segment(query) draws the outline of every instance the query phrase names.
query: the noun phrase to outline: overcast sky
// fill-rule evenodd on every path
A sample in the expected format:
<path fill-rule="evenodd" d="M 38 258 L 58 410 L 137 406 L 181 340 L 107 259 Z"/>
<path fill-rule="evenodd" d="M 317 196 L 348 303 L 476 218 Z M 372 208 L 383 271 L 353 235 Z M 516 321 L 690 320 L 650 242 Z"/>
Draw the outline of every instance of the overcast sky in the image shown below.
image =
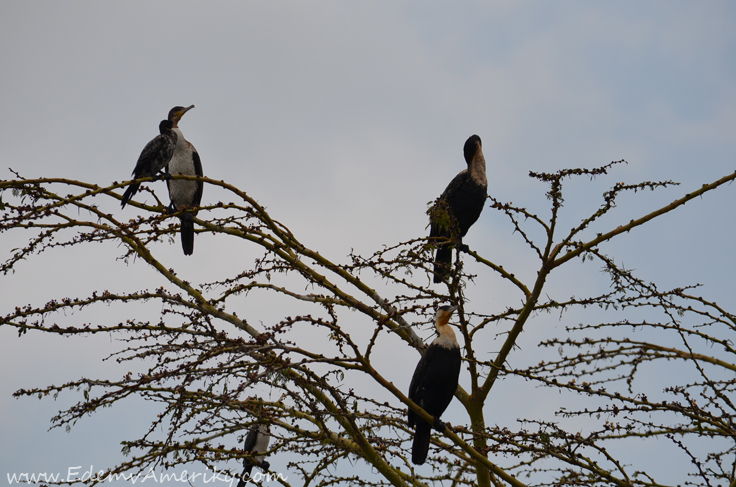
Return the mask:
<path fill-rule="evenodd" d="M 158 123 L 174 105 L 196 105 L 179 123 L 184 135 L 198 148 L 206 176 L 226 180 L 249 192 L 306 244 L 341 262 L 352 248 L 363 253 L 426 234 L 426 206 L 464 166 L 461 147 L 469 134 L 480 134 L 488 167 L 490 194 L 541 213 L 545 212 L 544 186 L 528 178 L 527 172 L 598 166 L 623 158 L 630 162 L 586 188 L 582 180 L 571 185 L 581 199 L 566 199 L 566 229 L 599 206 L 601 193 L 616 181 L 676 180 L 683 186 L 622 202 L 610 228 L 649 211 L 736 169 L 736 4 L 729 2 L 341 2 L 131 1 L 123 2 L 3 0 L 0 4 L 0 179 L 11 178 L 10 167 L 27 177 L 69 177 L 103 185 L 127 179 L 144 144 L 156 134 Z M 99 359 L 118 345 L 86 347 L 76 341 L 30 335 L 17 340 L 13 331 L 0 330 L 0 475 L 10 472 L 63 470 L 74 465 L 106 466 L 119 461 L 119 443 L 126 429 L 150 417 L 105 411 L 69 432 L 47 430 L 51 415 L 74 398 L 40 401 L 10 397 L 15 390 L 75 379 L 91 370 L 105 370 Z M 698 282 L 721 302 L 733 298 L 734 187 L 727 187 L 622 238 L 604 250 L 651 279 L 670 286 Z M 76 252 L 50 254 L 20 265 L 16 275 L 0 278 L 2 309 L 72 293 L 85 294 L 96 288 L 138 289 L 150 284 L 135 281 L 151 274 L 140 261 L 129 266 L 115 260 L 119 249 L 89 247 Z M 521 242 L 501 215 L 487 209 L 466 240 L 472 248 L 529 278 L 535 268 Z M 199 234 L 193 258 L 184 258 L 176 241 L 167 262 L 200 283 L 223 254 L 216 238 Z M 507 295 L 480 287 L 476 292 L 501 308 Z M 513 427 L 516 414 L 494 405 L 499 423 Z M 3 234 L 3 251 L 23 243 Z M 411 355 L 403 380 L 407 385 L 416 357 Z M 206 187 L 203 203 L 216 202 Z M 87 264 L 100 271 L 79 272 Z"/>

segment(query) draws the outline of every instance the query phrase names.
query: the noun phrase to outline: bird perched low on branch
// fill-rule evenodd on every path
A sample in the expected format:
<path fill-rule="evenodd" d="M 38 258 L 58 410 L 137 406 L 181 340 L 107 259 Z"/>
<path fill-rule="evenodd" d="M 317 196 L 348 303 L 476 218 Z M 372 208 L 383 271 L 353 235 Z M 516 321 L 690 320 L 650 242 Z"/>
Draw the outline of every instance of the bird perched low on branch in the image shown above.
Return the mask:
<path fill-rule="evenodd" d="M 192 144 L 186 140 L 178 126 L 178 122 L 185 113 L 195 106 L 186 107 L 176 106 L 170 110 L 168 119 L 173 125 L 173 131 L 177 136 L 174 152 L 167 167 L 167 174 L 174 175 L 203 176 L 202 164 L 198 153 Z M 201 202 L 203 187 L 203 182 L 178 179 L 169 179 L 168 184 L 171 211 L 177 212 L 197 207 Z M 185 255 L 192 255 L 194 248 L 194 218 L 196 212 L 188 211 L 180 214 L 181 226 L 181 235 L 182 247 Z"/>
<path fill-rule="evenodd" d="M 174 124 L 169 120 L 162 120 L 159 125 L 160 134 L 150 141 L 144 148 L 139 157 L 133 172 L 132 173 L 133 179 L 137 179 L 145 177 L 154 177 L 167 167 L 174 153 L 177 140 L 177 135 L 172 129 Z M 134 182 L 129 185 L 123 195 L 121 203 L 121 209 L 125 206 L 136 193 L 140 187 L 140 183 Z"/>
<path fill-rule="evenodd" d="M 431 425 L 410 408 L 408 412 L 408 425 L 415 427 L 412 451 L 412 463 L 419 465 L 423 464 L 426 460 L 428 452 L 432 427 L 441 432 L 445 431 L 445 426 L 440 417 L 450 403 L 457 389 L 461 364 L 461 355 L 459 345 L 449 322 L 453 312 L 457 310 L 457 306 L 443 306 L 437 309 L 435 317 L 435 324 L 438 336 L 430 345 L 418 363 L 411 382 L 409 392 L 409 398 L 428 413 L 434 417 L 434 424 Z"/>
<path fill-rule="evenodd" d="M 264 453 L 268 450 L 268 446 L 270 441 L 270 425 L 263 423 L 254 424 L 245 439 L 244 444 L 244 449 L 246 453 L 251 453 L 252 456 L 243 460 L 244 469 L 237 487 L 244 487 L 250 477 L 253 466 L 257 466 L 263 470 L 268 470 L 270 466 L 269 462 L 265 461 L 265 457 Z"/>
<path fill-rule="evenodd" d="M 476 135 L 471 135 L 464 144 L 464 157 L 468 167 L 456 175 L 429 211 L 431 228 L 429 237 L 439 240 L 434 262 L 434 283 L 440 283 L 448 275 L 452 259 L 452 250 L 456 244 L 462 244 L 462 239 L 467 233 L 469 229 L 478 219 L 484 207 L 487 194 L 486 164 L 482 150 L 482 143 L 480 137 Z"/>

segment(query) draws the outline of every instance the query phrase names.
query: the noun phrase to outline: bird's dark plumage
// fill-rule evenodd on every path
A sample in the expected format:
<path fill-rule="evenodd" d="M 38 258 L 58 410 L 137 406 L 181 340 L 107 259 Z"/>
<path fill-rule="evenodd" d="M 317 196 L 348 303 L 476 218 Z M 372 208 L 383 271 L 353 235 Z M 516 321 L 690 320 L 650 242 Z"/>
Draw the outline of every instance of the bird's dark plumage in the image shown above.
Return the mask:
<path fill-rule="evenodd" d="M 461 364 L 461 355 L 459 346 L 452 328 L 448 323 L 451 316 L 457 307 L 443 306 L 438 309 L 435 320 L 438 336 L 430 345 L 418 363 L 411 382 L 409 392 L 409 398 L 435 418 L 435 424 L 443 424 L 438 420 L 450 403 L 457 388 Z M 419 465 L 425 463 L 428 451 L 432 426 L 410 408 L 408 414 L 408 424 L 415 427 L 415 431 L 412 449 L 412 463 Z"/>
<path fill-rule="evenodd" d="M 237 487 L 244 487 L 250 477 L 253 466 L 255 465 L 264 470 L 270 469 L 270 464 L 264 460 L 265 456 L 263 453 L 267 452 L 270 439 L 270 424 L 258 423 L 251 428 L 244 442 L 244 452 L 253 454 L 252 458 L 245 458 L 243 461 L 244 469 Z"/>
<path fill-rule="evenodd" d="M 435 259 L 434 270 L 434 282 L 439 283 L 447 276 L 452 260 L 452 250 L 456 243 L 460 243 L 470 228 L 478 219 L 483 209 L 487 195 L 486 163 L 482 151 L 482 143 L 479 136 L 473 134 L 464 144 L 464 156 L 468 167 L 455 176 L 430 211 L 430 237 L 440 239 L 451 239 L 451 242 L 438 243 Z"/>
<path fill-rule="evenodd" d="M 174 124 L 169 120 L 162 120 L 159 125 L 160 134 L 149 142 L 144 148 L 139 157 L 132 175 L 134 179 L 145 177 L 154 177 L 161 171 L 166 168 L 174 153 L 177 139 L 177 135 L 172 129 Z M 122 209 L 126 205 L 139 189 L 140 183 L 131 183 L 124 193 L 121 204 Z"/>
<path fill-rule="evenodd" d="M 202 164 L 198 153 L 192 144 L 185 139 L 178 127 L 178 123 L 184 113 L 195 106 L 185 107 L 176 106 L 170 110 L 169 119 L 173 124 L 173 132 L 177 134 L 177 140 L 174 152 L 166 171 L 172 175 L 203 176 Z M 204 184 L 200 181 L 178 180 L 172 179 L 168 181 L 168 186 L 172 210 L 178 211 L 200 206 Z M 188 212 L 180 214 L 182 247 L 185 255 L 192 255 L 194 248 L 194 216 L 197 212 Z"/>

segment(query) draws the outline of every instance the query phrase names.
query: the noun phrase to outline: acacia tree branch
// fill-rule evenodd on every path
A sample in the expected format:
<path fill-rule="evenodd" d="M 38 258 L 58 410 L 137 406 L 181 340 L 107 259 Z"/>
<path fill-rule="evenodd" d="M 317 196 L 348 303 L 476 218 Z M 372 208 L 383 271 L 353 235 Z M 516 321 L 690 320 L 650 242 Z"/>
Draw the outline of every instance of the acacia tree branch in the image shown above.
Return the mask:
<path fill-rule="evenodd" d="M 468 469 L 474 467 L 476 483 L 525 485 L 518 480 L 524 472 L 543 472 L 542 459 L 560 462 L 548 469 L 560 481 L 586 485 L 579 474 L 618 485 L 652 485 L 629 475 L 603 442 L 674 434 L 732 437 L 732 383 L 707 376 L 700 363 L 713 365 L 730 373 L 736 370 L 732 360 L 696 349 L 699 342 L 722 345 L 726 354 L 734 351 L 729 337 L 682 326 L 676 314 L 687 313 L 734 331 L 734 315 L 707 300 L 676 291 L 662 292 L 634 278 L 632 274 L 600 254 L 597 246 L 736 178 L 735 172 L 662 208 L 587 242 L 573 242 L 590 224 L 610 211 L 623 191 L 665 186 L 673 183 L 615 184 L 601 207 L 558 242 L 554 234 L 563 203 L 563 179 L 577 175 L 604 175 L 614 163 L 594 170 L 578 169 L 531 175 L 548 183 L 552 212 L 547 222 L 525 209 L 495 202 L 493 207 L 508 214 L 514 226 L 541 260 L 533 286 L 473 251 L 468 254 L 523 292 L 523 305 L 493 314 L 469 309 L 463 290 L 469 278 L 458 261 L 447 296 L 416 282 L 412 273 L 427 274 L 432 261 L 425 238 L 385 248 L 366 259 L 351 254 L 351 264 L 340 264 L 307 247 L 246 193 L 224 182 L 202 177 L 173 176 L 177 179 L 201 181 L 235 196 L 241 202 L 200 206 L 196 231 L 227 235 L 260 247 L 264 253 L 253 268 L 215 283 L 194 286 L 156 259 L 149 244 L 177 230 L 175 225 L 161 225 L 169 217 L 157 198 L 154 206 L 130 202 L 149 215 L 122 223 L 86 198 L 106 196 L 119 201 L 124 182 L 104 187 L 63 179 L 0 181 L 0 190 L 11 189 L 22 203 L 0 201 L 0 232 L 18 228 L 37 232 L 2 266 L 7 274 L 22 260 L 46 249 L 99 241 L 124 242 L 129 250 L 125 256 L 142 259 L 180 291 L 96 292 L 90 297 L 53 300 L 42 306 L 19 307 L 0 320 L 23 333 L 31 328 L 64 335 L 116 331 L 133 334 L 129 341 L 139 341 L 117 355 L 118 361 L 154 359 L 148 373 L 115 381 L 84 379 L 55 387 L 18 391 L 18 395 L 53 394 L 82 387 L 86 399 L 56 419 L 58 425 L 74 423 L 80 416 L 134 394 L 166 404 L 165 415 L 153 421 L 151 430 L 169 424 L 164 440 L 146 437 L 128 444 L 145 452 L 120 467 L 142 466 L 168 453 L 184 452 L 211 465 L 223 456 L 235 458 L 238 452 L 211 443 L 243 430 L 242 416 L 255 415 L 239 398 L 251 385 L 262 384 L 281 392 L 290 404 L 262 403 L 288 420 L 274 418 L 274 424 L 287 435 L 273 450 L 306 453 L 309 444 L 320 451 L 319 474 L 300 467 L 307 481 L 344 482 L 347 478 L 328 471 L 331 463 L 354 455 L 366 459 L 392 485 L 420 485 L 452 478 L 452 483 L 471 483 Z M 408 473 L 390 462 L 391 457 L 410 467 L 402 443 L 408 432 L 403 419 L 404 411 L 355 394 L 341 386 L 341 374 L 365 373 L 387 393 L 429 421 L 434 420 L 373 367 L 383 338 L 394 336 L 422 353 L 424 344 L 412 327 L 427 324 L 428 309 L 446 299 L 460 306 L 459 319 L 472 386 L 470 395 L 459 386 L 456 395 L 470 415 L 471 431 L 461 427 L 443 432 L 450 441 L 432 440 L 444 453 L 431 460 L 443 472 L 425 477 Z M 644 326 L 657 331 L 678 333 L 686 345 L 684 349 L 648 340 L 627 341 L 586 337 L 578 341 L 550 340 L 549 346 L 602 346 L 598 349 L 513 372 L 505 367 L 523 329 L 537 312 L 581 308 L 592 305 L 633 310 L 647 306 L 665 311 L 671 322 Z M 596 410 L 608 415 L 627 414 L 627 425 L 602 428 L 579 438 L 550 423 L 540 422 L 560 439 L 554 445 L 541 433 L 515 432 L 486 428 L 484 410 L 491 389 L 500 375 L 522 377 L 565 392 L 596 397 L 611 403 Z M 626 397 L 598 386 L 625 379 L 630 386 L 639 367 L 648 361 L 671 358 L 697 365 L 703 380 L 666 389 L 683 403 L 651 402 L 644 395 Z M 612 279 L 614 291 L 598 296 L 540 301 L 550 272 L 578 255 L 601 257 Z M 152 298 L 165 304 L 159 324 L 128 322 L 112 326 L 49 326 L 44 322 L 50 314 L 111 302 L 143 302 Z M 301 313 L 257 330 L 224 306 L 254 290 L 276 293 L 302 305 L 319 307 L 321 314 Z M 334 353 L 289 343 L 287 331 L 300 324 L 324 333 L 338 350 Z M 505 325 L 499 332 L 508 334 L 494 360 L 478 361 L 476 352 L 487 351 L 487 342 L 479 339 L 493 325 Z M 404 291 L 388 299 L 358 274 L 365 269 Z M 697 461 L 700 478 L 709 478 L 707 463 L 721 462 L 726 453 L 718 451 L 701 461 L 683 441 L 680 447 Z M 270 281 L 272 271 L 299 276 L 314 292 Z M 685 420 L 682 425 L 636 419 L 637 413 L 674 414 Z M 522 226 L 521 217 L 541 226 L 546 239 L 540 246 Z M 487 459 L 490 451 L 505 451 L 517 463 L 504 467 Z M 228 323 L 250 338 L 231 338 L 217 326 Z M 77 194 L 64 196 L 50 189 L 54 185 L 78 188 Z M 572 330 L 581 334 L 615 325 L 604 323 Z M 181 328 L 165 325 L 164 314 L 184 321 Z M 563 417 L 592 416 L 594 411 L 566 411 Z M 703 305 L 697 310 L 675 302 L 679 297 Z M 369 319 L 354 324 L 340 310 Z M 93 387 L 106 391 L 93 399 L 86 396 Z M 612 473 L 597 464 L 601 458 L 613 465 Z M 178 443 L 176 435 L 191 435 L 191 443 Z M 574 378 L 566 384 L 557 380 L 565 376 Z M 605 360 L 617 360 L 614 364 L 596 365 Z M 73 231 L 80 232 L 63 241 Z"/>
<path fill-rule="evenodd" d="M 606 241 L 610 240 L 616 236 L 629 231 L 648 222 L 657 217 L 668 213 L 693 199 L 717 188 L 736 179 L 736 172 L 735 172 L 709 184 L 705 184 L 698 190 L 691 192 L 667 205 L 644 216 L 637 219 L 631 220 L 628 224 L 620 226 L 604 234 L 600 234 L 595 238 L 585 243 L 575 245 L 574 249 L 567 252 L 558 258 L 557 255 L 561 250 L 562 246 L 558 245 L 550 256 L 553 260 L 551 267 L 557 267 Z"/>

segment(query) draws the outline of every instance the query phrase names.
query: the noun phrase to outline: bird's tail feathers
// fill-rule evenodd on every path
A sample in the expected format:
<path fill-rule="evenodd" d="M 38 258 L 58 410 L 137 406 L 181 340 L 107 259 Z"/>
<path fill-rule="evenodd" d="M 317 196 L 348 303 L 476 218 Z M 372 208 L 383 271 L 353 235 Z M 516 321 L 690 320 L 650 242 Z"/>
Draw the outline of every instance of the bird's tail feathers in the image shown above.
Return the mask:
<path fill-rule="evenodd" d="M 194 216 L 190 213 L 184 213 L 180 216 L 181 224 L 181 239 L 183 251 L 185 255 L 192 255 L 194 248 Z"/>
<path fill-rule="evenodd" d="M 121 208 L 124 208 L 127 203 L 128 203 L 138 190 L 140 185 L 139 183 L 131 183 L 128 187 L 124 193 L 122 199 L 121 204 Z"/>
<path fill-rule="evenodd" d="M 443 280 L 449 273 L 452 260 L 452 245 L 442 245 L 437 248 L 436 253 L 434 267 L 434 283 L 441 283 Z"/>
<path fill-rule="evenodd" d="M 431 432 L 431 426 L 426 421 L 420 420 L 417 425 L 415 430 L 412 451 L 412 463 L 416 465 L 421 465 L 425 463 L 428 454 Z"/>
<path fill-rule="evenodd" d="M 243 487 L 247 484 L 249 479 L 250 479 L 252 470 L 254 465 L 250 461 L 249 459 L 244 459 L 244 468 L 239 481 L 237 487 Z"/>

